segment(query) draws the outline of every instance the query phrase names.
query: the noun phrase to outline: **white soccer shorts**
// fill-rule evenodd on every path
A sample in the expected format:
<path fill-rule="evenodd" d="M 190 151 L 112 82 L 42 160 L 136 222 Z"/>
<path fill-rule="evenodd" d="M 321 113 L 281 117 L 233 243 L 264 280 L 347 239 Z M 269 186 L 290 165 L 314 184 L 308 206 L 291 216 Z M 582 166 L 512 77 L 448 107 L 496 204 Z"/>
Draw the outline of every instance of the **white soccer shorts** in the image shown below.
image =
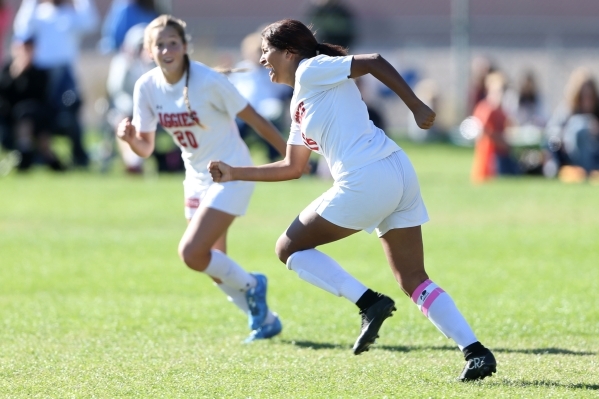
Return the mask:
<path fill-rule="evenodd" d="M 229 214 L 237 216 L 243 216 L 246 212 L 255 186 L 254 182 L 237 181 L 222 183 L 212 183 L 207 185 L 203 185 L 196 180 L 194 181 L 184 181 L 185 210 L 185 216 L 189 221 L 200 206 L 216 209 Z"/>
<path fill-rule="evenodd" d="M 314 211 L 328 221 L 341 227 L 357 230 L 363 230 L 370 233 L 376 229 L 379 238 L 392 229 L 419 226 L 429 220 L 428 214 L 421 196 L 419 184 L 414 168 L 404 151 L 400 150 L 392 154 L 386 158 L 350 172 L 334 183 L 332 187 L 311 203 L 306 209 Z"/>

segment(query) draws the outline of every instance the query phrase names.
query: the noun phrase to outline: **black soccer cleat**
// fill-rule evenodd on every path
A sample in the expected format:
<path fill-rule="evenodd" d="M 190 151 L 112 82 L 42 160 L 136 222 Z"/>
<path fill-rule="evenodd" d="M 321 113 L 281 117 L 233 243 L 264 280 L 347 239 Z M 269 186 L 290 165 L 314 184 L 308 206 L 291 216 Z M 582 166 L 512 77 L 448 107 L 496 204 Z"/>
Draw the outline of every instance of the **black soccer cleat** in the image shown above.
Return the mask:
<path fill-rule="evenodd" d="M 396 310 L 394 302 L 391 298 L 384 296 L 382 298 L 364 311 L 360 311 L 362 319 L 361 326 L 361 334 L 357 339 L 353 347 L 353 354 L 358 355 L 369 350 L 370 345 L 372 345 L 378 337 L 378 332 L 382 325 L 385 319 L 392 316 L 392 312 Z"/>
<path fill-rule="evenodd" d="M 485 348 L 483 352 L 478 356 L 470 358 L 467 362 L 462 372 L 458 378 L 462 382 L 478 380 L 481 380 L 496 373 L 496 361 L 492 352 Z"/>

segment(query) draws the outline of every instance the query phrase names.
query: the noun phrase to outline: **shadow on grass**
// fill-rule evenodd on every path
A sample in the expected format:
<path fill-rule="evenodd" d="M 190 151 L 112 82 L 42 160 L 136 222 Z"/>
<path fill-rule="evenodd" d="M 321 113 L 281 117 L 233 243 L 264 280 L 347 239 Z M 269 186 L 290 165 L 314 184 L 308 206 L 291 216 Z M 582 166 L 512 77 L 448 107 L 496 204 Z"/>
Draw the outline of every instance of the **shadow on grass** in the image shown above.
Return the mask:
<path fill-rule="evenodd" d="M 517 353 L 526 354 L 549 355 L 562 355 L 585 356 L 593 356 L 597 354 L 597 352 L 583 351 L 574 351 L 566 349 L 558 348 L 544 348 L 522 349 L 500 348 L 493 348 L 492 351 L 496 353 Z"/>
<path fill-rule="evenodd" d="M 596 352 L 584 351 L 576 351 L 560 348 L 543 348 L 521 349 L 499 348 L 491 348 L 494 353 L 516 353 L 542 355 L 562 355 L 585 356 L 593 356 L 597 354 Z M 457 347 L 448 345 L 438 346 L 415 346 L 393 345 L 375 345 L 371 348 L 382 350 L 407 353 L 407 352 L 431 350 L 444 351 L 450 351 L 454 352 L 458 350 Z M 308 348 L 317 350 L 326 349 L 335 349 L 346 350 L 352 346 L 322 342 L 288 340 L 284 340 L 281 342 L 303 348 Z"/>
<path fill-rule="evenodd" d="M 407 352 L 427 350 L 435 350 L 458 351 L 457 347 L 451 346 L 404 346 L 396 345 L 392 346 L 388 345 L 379 345 L 375 344 L 370 348 L 375 349 L 399 352 Z M 339 349 L 344 350 L 351 349 L 351 345 L 334 344 L 323 342 L 304 341 L 288 340 L 283 340 L 284 343 L 304 348 L 308 348 L 317 350 L 324 349 Z"/>
<path fill-rule="evenodd" d="M 550 387 L 571 389 L 592 390 L 599 390 L 599 384 L 571 383 L 562 383 L 554 381 L 543 380 L 523 381 L 511 380 L 505 379 L 500 380 L 490 380 L 487 385 L 495 385 L 519 387 Z"/>
<path fill-rule="evenodd" d="M 288 340 L 282 340 L 281 342 L 303 348 L 308 348 L 317 350 L 326 349 L 337 349 L 346 350 L 352 347 L 348 346 L 339 344 L 334 344 L 323 342 L 304 341 Z"/>

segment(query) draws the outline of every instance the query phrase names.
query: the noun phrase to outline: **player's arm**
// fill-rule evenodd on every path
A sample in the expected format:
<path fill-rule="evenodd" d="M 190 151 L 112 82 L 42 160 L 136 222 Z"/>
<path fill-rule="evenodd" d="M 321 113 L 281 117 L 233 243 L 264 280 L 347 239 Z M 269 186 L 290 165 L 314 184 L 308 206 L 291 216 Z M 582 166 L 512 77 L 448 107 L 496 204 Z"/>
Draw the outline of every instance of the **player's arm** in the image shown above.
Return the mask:
<path fill-rule="evenodd" d="M 417 97 L 396 69 L 379 54 L 362 54 L 353 56 L 351 67 L 350 78 L 356 78 L 368 74 L 372 75 L 392 90 L 399 96 L 412 112 L 419 127 L 425 129 L 432 127 L 436 115 L 432 110 Z"/>
<path fill-rule="evenodd" d="M 133 152 L 139 156 L 144 158 L 148 158 L 153 153 L 155 145 L 155 132 L 137 132 L 135 126 L 131 124 L 130 118 L 124 118 L 119 124 L 117 128 L 116 134 L 118 138 L 128 143 Z"/>
<path fill-rule="evenodd" d="M 238 113 L 237 116 L 250 126 L 263 138 L 275 148 L 280 153 L 282 157 L 286 157 L 286 144 L 277 128 L 269 121 L 257 113 L 253 107 L 248 104 L 245 108 Z"/>
<path fill-rule="evenodd" d="M 285 159 L 276 162 L 258 166 L 244 167 L 233 167 L 220 161 L 210 161 L 208 168 L 215 182 L 223 182 L 235 180 L 254 181 L 267 181 L 269 182 L 290 180 L 300 178 L 306 169 L 311 152 L 308 148 L 303 145 L 287 145 L 286 154 Z"/>

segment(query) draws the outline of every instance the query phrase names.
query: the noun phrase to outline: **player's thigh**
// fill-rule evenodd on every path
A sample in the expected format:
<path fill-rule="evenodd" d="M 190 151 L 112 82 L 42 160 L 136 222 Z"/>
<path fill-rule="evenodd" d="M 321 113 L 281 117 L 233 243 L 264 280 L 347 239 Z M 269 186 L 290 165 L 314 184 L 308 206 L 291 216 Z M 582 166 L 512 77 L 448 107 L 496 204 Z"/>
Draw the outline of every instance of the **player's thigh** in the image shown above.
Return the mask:
<path fill-rule="evenodd" d="M 291 224 L 288 228 L 279 238 L 277 242 L 276 249 L 277 254 L 282 262 L 286 262 L 287 258 L 295 252 L 312 248 L 342 239 L 360 231 L 339 226 L 330 222 L 311 209 L 305 209 Z"/>
<path fill-rule="evenodd" d="M 253 191 L 254 184 L 212 184 L 208 185 L 196 184 L 190 184 L 184 183 L 186 202 L 186 215 L 189 219 L 188 226 L 180 242 L 180 253 L 190 255 L 208 253 L 211 248 L 226 249 L 226 232 L 236 216 L 244 214 L 246 210 Z"/>
<path fill-rule="evenodd" d="M 182 249 L 186 248 L 194 252 L 207 252 L 221 240 L 225 235 L 229 227 L 237 216 L 212 208 L 204 207 L 200 207 L 189 222 L 186 230 L 181 240 L 180 247 Z"/>
<path fill-rule="evenodd" d="M 407 156 L 402 150 L 393 154 L 385 160 L 388 174 L 396 176 L 401 183 L 402 190 L 395 208 L 389 213 L 384 218 L 377 226 L 376 230 L 379 238 L 392 229 L 400 229 L 419 226 L 427 222 L 429 219 L 427 210 L 421 195 L 420 188 L 415 170 Z"/>

